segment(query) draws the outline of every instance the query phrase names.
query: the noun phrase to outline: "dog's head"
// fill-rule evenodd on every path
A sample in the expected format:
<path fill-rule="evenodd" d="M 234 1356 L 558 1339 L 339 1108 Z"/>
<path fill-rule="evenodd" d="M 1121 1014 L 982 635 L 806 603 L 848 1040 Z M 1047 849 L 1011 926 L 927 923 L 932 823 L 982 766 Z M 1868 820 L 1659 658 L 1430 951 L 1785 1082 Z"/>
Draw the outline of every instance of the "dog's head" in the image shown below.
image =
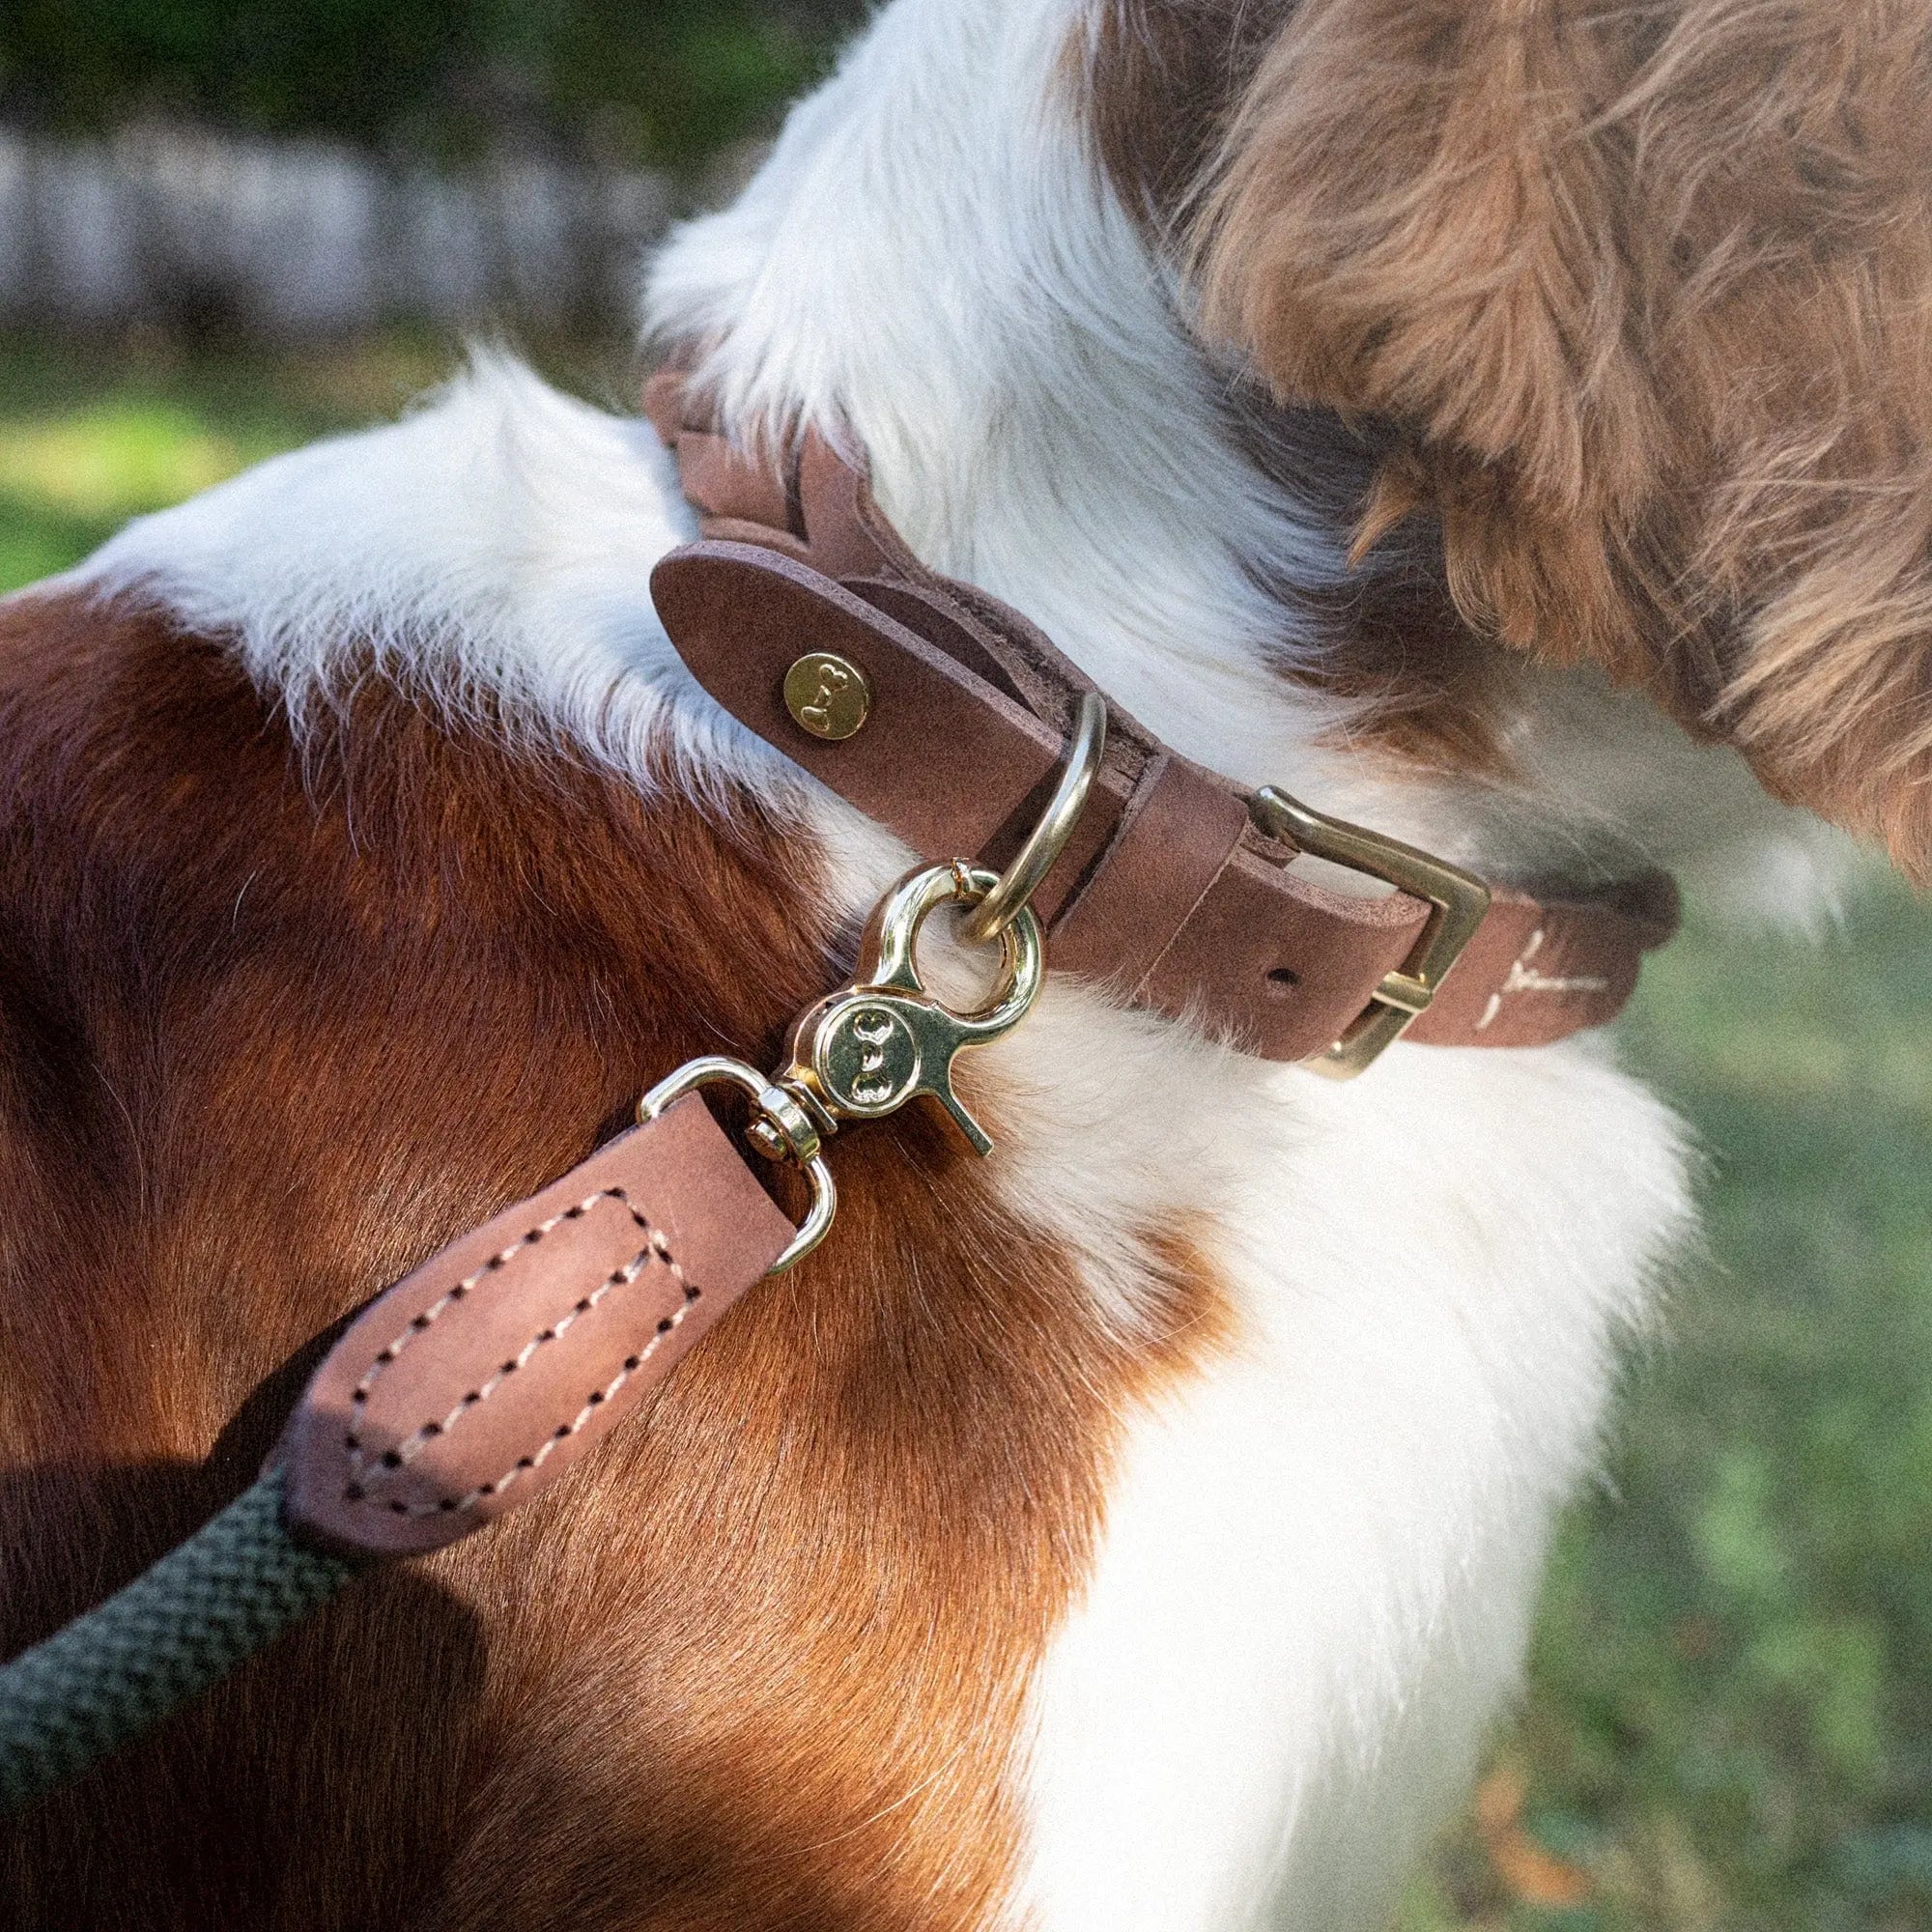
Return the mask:
<path fill-rule="evenodd" d="M 1318 405 L 1377 429 L 1380 465 L 1357 531 L 1364 555 L 1420 518 L 1439 532 L 1443 576 L 1462 618 L 1481 636 L 1549 660 L 1590 661 L 1647 690 L 1689 726 L 1735 743 L 1772 790 L 1886 841 L 1907 870 L 1932 876 L 1932 30 L 1921 8 L 1820 0 L 1102 0 L 1079 45 L 1083 105 L 1113 181 L 1184 269 L 1200 329 L 1286 402 Z"/>

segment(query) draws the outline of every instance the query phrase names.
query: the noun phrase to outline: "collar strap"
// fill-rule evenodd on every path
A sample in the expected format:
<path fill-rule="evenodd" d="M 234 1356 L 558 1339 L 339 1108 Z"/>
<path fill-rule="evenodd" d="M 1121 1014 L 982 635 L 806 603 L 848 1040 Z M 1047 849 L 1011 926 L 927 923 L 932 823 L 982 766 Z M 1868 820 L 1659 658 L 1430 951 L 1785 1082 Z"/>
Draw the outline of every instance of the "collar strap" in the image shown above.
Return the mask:
<path fill-rule="evenodd" d="M 1086 975 L 1122 998 L 1198 1024 L 1265 1057 L 1355 1073 L 1399 1035 L 1430 1045 L 1542 1045 L 1612 1019 L 1633 992 L 1642 956 L 1676 929 L 1676 888 L 1655 872 L 1612 887 L 1543 895 L 1492 887 L 1396 841 L 1311 811 L 1270 789 L 1256 796 L 1176 753 L 1110 699 L 1106 750 L 1078 826 L 1034 896 L 1055 967 Z M 1024 616 L 979 589 L 927 571 L 880 513 L 862 471 L 809 431 L 778 468 L 742 453 L 695 412 L 682 371 L 665 370 L 646 388 L 645 409 L 675 459 L 703 538 L 664 557 L 651 578 L 658 613 L 692 674 L 736 719 L 929 860 L 971 854 L 998 868 L 1011 857 L 1047 799 L 1088 679 Z M 1339 894 L 1289 867 L 1304 850 L 1393 884 L 1384 897 Z"/>

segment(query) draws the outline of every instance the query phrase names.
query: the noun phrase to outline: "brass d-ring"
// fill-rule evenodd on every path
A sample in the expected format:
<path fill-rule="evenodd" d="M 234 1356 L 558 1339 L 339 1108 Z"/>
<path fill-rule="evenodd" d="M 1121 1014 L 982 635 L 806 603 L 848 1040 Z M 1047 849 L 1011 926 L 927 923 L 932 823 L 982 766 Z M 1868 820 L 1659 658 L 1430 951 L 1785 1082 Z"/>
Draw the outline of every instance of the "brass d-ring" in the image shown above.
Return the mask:
<path fill-rule="evenodd" d="M 1072 738 L 1056 790 L 1041 815 L 993 888 L 960 919 L 959 931 L 969 942 L 980 943 L 995 939 L 1016 919 L 1062 853 L 1083 810 L 1104 751 L 1107 727 L 1106 703 L 1097 692 L 1083 693 Z"/>

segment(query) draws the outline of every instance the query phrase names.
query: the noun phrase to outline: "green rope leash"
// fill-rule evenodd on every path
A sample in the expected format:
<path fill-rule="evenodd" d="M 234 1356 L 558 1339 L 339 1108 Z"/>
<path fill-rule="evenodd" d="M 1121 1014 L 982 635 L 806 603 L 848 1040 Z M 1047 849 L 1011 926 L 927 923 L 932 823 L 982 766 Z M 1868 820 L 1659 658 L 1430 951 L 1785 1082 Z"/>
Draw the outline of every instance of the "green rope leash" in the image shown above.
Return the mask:
<path fill-rule="evenodd" d="M 277 1472 L 263 1477 L 196 1533 L 111 1598 L 0 1668 L 0 1815 L 13 1811 L 160 1721 L 328 1600 L 363 1567 L 298 1544 L 283 1522 L 281 1474 Z"/>

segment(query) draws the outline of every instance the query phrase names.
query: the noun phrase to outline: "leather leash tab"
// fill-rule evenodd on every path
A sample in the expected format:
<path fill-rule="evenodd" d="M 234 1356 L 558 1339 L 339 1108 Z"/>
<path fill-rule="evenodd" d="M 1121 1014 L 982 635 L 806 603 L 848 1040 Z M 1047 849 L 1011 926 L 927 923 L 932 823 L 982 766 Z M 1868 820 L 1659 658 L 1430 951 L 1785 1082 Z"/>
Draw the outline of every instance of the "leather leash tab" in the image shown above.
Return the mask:
<path fill-rule="evenodd" d="M 454 1541 L 542 1492 L 639 1403 L 790 1244 L 795 1231 L 695 1094 L 609 1143 L 569 1174 L 460 1238 L 387 1291 L 355 1321 L 314 1376 L 270 1460 L 284 1468 L 286 1520 L 303 1538 L 335 1551 L 387 1557 L 420 1554 Z"/>

